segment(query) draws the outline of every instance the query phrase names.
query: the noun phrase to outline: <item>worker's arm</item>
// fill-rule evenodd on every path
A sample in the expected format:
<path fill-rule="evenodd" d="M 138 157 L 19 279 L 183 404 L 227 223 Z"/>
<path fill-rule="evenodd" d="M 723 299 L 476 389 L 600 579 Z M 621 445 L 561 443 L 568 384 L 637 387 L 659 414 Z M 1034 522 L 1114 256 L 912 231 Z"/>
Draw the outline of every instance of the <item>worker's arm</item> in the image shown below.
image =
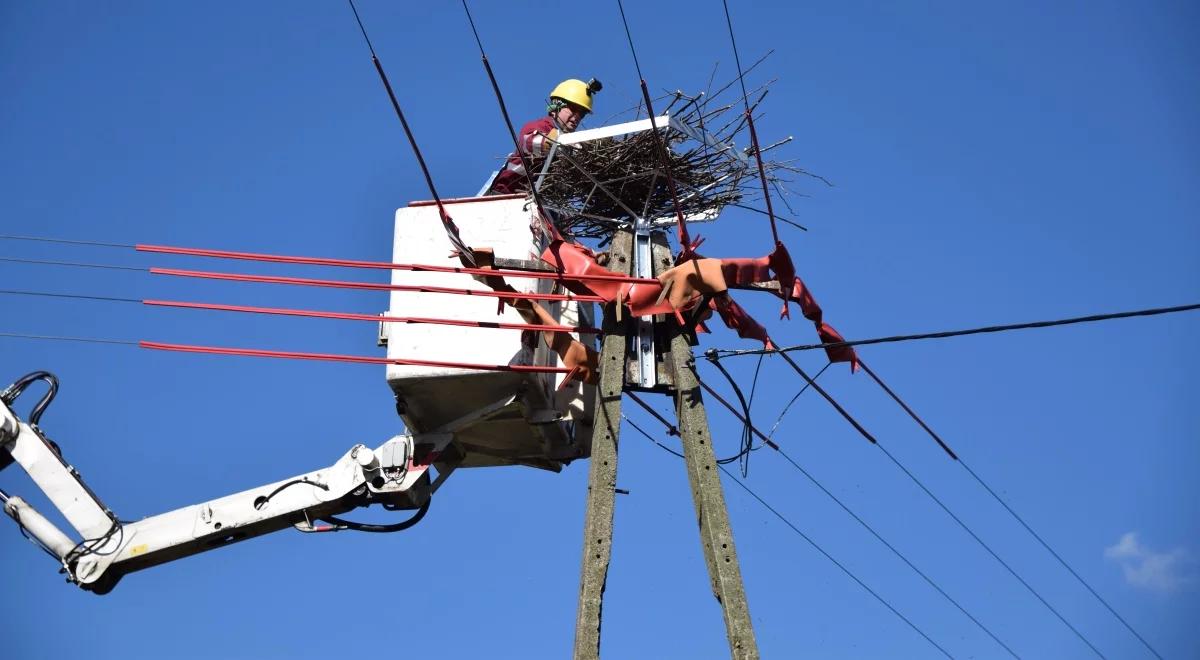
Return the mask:
<path fill-rule="evenodd" d="M 526 124 L 522 129 L 519 138 L 519 144 L 524 155 L 539 157 L 546 155 L 557 140 L 559 133 L 549 116 Z"/>

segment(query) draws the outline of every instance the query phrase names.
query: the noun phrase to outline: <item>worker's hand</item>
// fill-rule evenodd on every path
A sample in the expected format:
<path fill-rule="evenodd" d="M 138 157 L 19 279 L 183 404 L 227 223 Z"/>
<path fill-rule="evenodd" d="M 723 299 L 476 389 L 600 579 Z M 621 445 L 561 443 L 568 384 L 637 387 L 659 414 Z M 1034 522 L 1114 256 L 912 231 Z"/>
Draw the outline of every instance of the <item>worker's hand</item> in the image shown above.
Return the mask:
<path fill-rule="evenodd" d="M 547 144 L 556 144 L 561 148 L 577 150 L 582 146 L 577 143 L 564 143 L 559 140 L 564 136 L 558 129 L 553 129 L 547 137 Z"/>

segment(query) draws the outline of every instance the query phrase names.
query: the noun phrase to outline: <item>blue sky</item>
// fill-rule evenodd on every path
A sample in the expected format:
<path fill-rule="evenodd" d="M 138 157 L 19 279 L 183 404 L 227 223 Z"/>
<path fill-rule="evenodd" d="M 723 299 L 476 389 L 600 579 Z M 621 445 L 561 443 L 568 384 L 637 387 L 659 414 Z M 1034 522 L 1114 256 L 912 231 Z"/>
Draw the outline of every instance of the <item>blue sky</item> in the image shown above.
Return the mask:
<path fill-rule="evenodd" d="M 1200 159 L 1199 12 L 1193 3 L 835 3 L 731 3 L 744 62 L 775 49 L 749 83 L 775 79 L 759 129 L 765 141 L 795 136 L 779 153 L 832 180 L 834 188 L 805 182 L 791 204 L 810 231 L 780 230 L 831 324 L 852 338 L 1196 303 Z M 340 2 L 184 3 L 3 2 L 0 6 L 0 191 L 4 233 L 387 260 L 394 208 L 428 196 L 347 6 Z M 453 657 L 565 657 L 572 642 L 587 462 L 554 474 L 518 468 L 456 473 L 419 526 L 397 536 L 276 534 L 127 577 L 110 596 L 96 597 L 63 584 L 53 565 L 10 526 L 4 533 L 0 630 L 8 657 L 179 658 L 321 658 L 354 650 Z M 860 354 L 1167 658 L 1200 656 L 1200 503 L 1193 475 L 1200 462 L 1194 371 L 1200 318 L 1193 314 L 870 348 Z M 64 388 L 42 424 L 106 502 L 125 519 L 150 515 L 330 464 L 353 443 L 377 444 L 400 430 L 381 367 L 162 354 L 130 348 L 0 338 L 0 381 L 40 368 L 58 373 Z M 1084 658 L 1092 653 L 881 455 L 810 392 L 783 419 L 777 441 L 1024 658 Z M 627 428 L 622 441 L 614 555 L 606 596 L 603 647 L 606 657 L 717 658 L 728 655 L 718 607 L 709 592 L 682 463 Z M 509 145 L 460 5 L 361 1 L 360 10 L 443 195 L 473 193 Z M 725 486 L 759 644 L 765 657 L 936 657 L 936 651 L 731 482 Z M 640 93 L 615 4 L 475 3 L 472 9 L 515 120 L 539 116 L 548 89 L 568 76 L 604 80 L 597 118 L 635 105 Z M 1110 658 L 1150 655 L 866 378 L 837 366 L 821 381 L 899 458 Z M 378 354 L 371 323 L 251 318 L 126 305 L 4 296 L 2 331 Z M 1003 651 L 778 457 L 756 452 L 747 483 L 956 657 L 1005 657 Z M 4 288 L 382 312 L 384 294 L 170 281 L 142 274 L 0 264 Z M 735 75 L 720 4 L 669 2 L 626 7 L 650 88 L 700 90 L 717 62 L 719 81 Z M 735 209 L 702 232 L 710 256 L 758 256 L 771 248 L 764 219 Z M 146 266 L 202 263 L 109 250 L 0 241 L 0 255 Z M 800 385 L 778 358 L 763 361 L 754 414 L 767 426 Z M 815 341 L 809 323 L 772 321 L 776 301 L 738 296 L 785 344 Z M 717 449 L 732 454 L 740 426 L 713 409 Z M 32 496 L 30 483 L 13 467 L 0 474 L 5 491 Z M 749 346 L 718 329 L 704 347 Z M 747 382 L 755 358 L 726 361 Z M 817 371 L 823 357 L 806 352 L 800 362 Z M 702 365 L 700 376 L 719 386 L 719 373 Z"/>

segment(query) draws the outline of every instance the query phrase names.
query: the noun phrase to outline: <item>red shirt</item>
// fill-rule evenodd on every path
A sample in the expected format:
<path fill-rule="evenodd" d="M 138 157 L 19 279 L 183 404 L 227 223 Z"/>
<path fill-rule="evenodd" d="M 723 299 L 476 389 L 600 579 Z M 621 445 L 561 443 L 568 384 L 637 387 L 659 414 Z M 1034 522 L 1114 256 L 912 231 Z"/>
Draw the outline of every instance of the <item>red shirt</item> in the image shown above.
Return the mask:
<path fill-rule="evenodd" d="M 557 129 L 551 116 L 547 115 L 539 119 L 529 122 L 522 127 L 518 136 L 518 144 L 521 151 L 530 160 L 534 177 L 538 173 L 543 156 L 550 150 L 550 144 L 545 138 Z M 503 169 L 496 175 L 488 194 L 505 194 L 525 192 L 529 191 L 529 183 L 520 156 L 515 152 L 509 156 Z"/>

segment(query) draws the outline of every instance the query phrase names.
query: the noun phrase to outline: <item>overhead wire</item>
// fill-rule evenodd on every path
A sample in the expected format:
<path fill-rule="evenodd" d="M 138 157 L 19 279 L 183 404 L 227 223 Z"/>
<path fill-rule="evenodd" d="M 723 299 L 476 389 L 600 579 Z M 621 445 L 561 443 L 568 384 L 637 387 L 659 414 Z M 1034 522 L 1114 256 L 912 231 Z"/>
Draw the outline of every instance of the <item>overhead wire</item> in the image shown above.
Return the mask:
<path fill-rule="evenodd" d="M 902 399 L 872 370 L 865 363 L 861 363 L 864 370 L 923 430 L 953 459 L 998 503 L 1061 565 L 1136 638 L 1157 658 L 1162 659 L 1161 654 L 1085 579 L 1039 534 L 984 480 Z"/>
<path fill-rule="evenodd" d="M 0 289 L 0 295 L 14 295 L 86 300 L 129 303 L 140 303 L 144 301 L 133 298 L 105 296 L 76 294 L 65 294 L 61 293 L 19 290 L 14 290 Z"/>
<path fill-rule="evenodd" d="M 754 434 L 760 438 L 766 446 L 771 447 L 807 479 L 885 546 L 992 639 L 1014 657 L 1020 657 L 989 628 L 973 615 L 931 578 L 921 570 L 830 490 L 782 449 L 778 444 L 738 413 L 736 409 L 703 380 L 698 380 L 700 386 L 720 403 Z"/>
<path fill-rule="evenodd" d="M 104 344 L 138 346 L 136 341 L 74 336 L 64 336 L 0 332 L 0 337 L 42 340 L 65 341 Z"/>
<path fill-rule="evenodd" d="M 438 209 L 449 240 L 456 247 L 463 262 L 473 267 L 477 265 L 472 249 L 463 241 L 456 226 L 438 194 L 428 167 L 398 101 L 382 65 L 364 26 L 353 0 L 347 0 L 365 41 L 368 46 L 373 64 L 384 86 L 395 112 L 401 123 L 403 129 L 425 179 L 428 188 Z"/>
<path fill-rule="evenodd" d="M 965 531 L 1061 622 L 1098 656 L 1105 658 L 1096 646 L 1072 624 L 1027 581 L 1022 577 L 981 538 L 918 478 L 910 471 L 833 398 L 818 385 L 807 374 L 787 353 L 779 353 L 790 366 L 819 392 L 864 438 L 883 451 L 884 455 L 912 481 Z"/>
<path fill-rule="evenodd" d="M 865 345 L 902 342 L 929 339 L 938 339 L 969 335 L 1051 327 L 1137 317 L 1153 316 L 1191 311 L 1200 309 L 1200 303 L 1165 307 L 1161 307 L 1050 320 L 980 327 L 968 329 L 890 336 L 867 339 L 804 345 L 785 346 L 772 349 L 715 349 L 720 357 L 732 357 L 770 353 L 786 354 L 790 352 L 823 349 L 832 349 Z"/>
<path fill-rule="evenodd" d="M 810 388 L 810 384 L 806 382 L 801 388 L 784 407 L 776 419 L 769 432 L 767 437 L 773 437 L 776 431 L 791 408 L 801 395 Z M 814 382 L 819 379 L 826 370 L 835 363 L 827 362 L 813 377 Z"/>
<path fill-rule="evenodd" d="M 369 290 L 401 291 L 489 297 L 494 298 L 512 298 L 514 294 L 502 291 L 417 285 L 403 285 L 367 282 L 243 274 L 161 268 L 149 268 L 151 274 L 194 278 L 261 283 L 283 284 L 332 288 Z M 533 300 L 544 300 L 596 302 L 605 302 L 602 297 L 595 295 L 520 293 L 520 297 Z"/>
<path fill-rule="evenodd" d="M 50 265 L 91 268 L 140 272 L 148 272 L 148 268 L 108 264 L 101 264 L 82 262 L 51 260 L 29 259 L 24 258 L 0 257 L 0 262 L 29 264 L 34 265 Z"/>
<path fill-rule="evenodd" d="M 236 305 L 182 301 L 176 301 L 61 293 L 37 291 L 0 289 L 0 295 L 14 295 L 142 304 L 147 306 L 196 309 L 260 314 L 362 321 L 444 325 L 485 328 L 558 331 L 575 332 L 586 334 L 602 334 L 600 329 L 588 326 L 578 326 L 480 321 L 427 317 L 405 317 L 375 314 Z M 447 293 L 459 293 L 467 290 L 448 290 Z M 526 298 L 538 294 L 520 294 Z M 561 300 L 561 296 L 551 299 Z M 556 294 L 540 294 L 550 296 Z"/>
<path fill-rule="evenodd" d="M 61 244 L 104 247 L 125 248 L 133 248 L 135 245 L 129 244 L 95 241 L 44 237 L 4 234 L 0 234 L 0 239 L 52 243 Z"/>
<path fill-rule="evenodd" d="M 778 245 L 780 241 L 763 162 L 752 111 L 745 85 L 745 76 L 741 64 L 727 1 L 722 0 L 729 34 L 738 72 L 738 78 L 743 94 L 743 101 L 745 105 L 745 116 L 760 177 L 763 191 L 763 197 L 769 217 L 773 240 Z"/>
<path fill-rule="evenodd" d="M 631 33 L 621 0 L 617 0 L 618 7 L 638 76 L 644 101 L 651 126 L 651 130 L 661 163 L 663 167 L 663 173 L 666 180 L 677 222 L 677 238 L 684 254 L 691 248 L 690 241 L 685 219 L 679 201 L 665 142 L 659 132 L 656 118 L 651 98 L 645 78 L 641 70 Z"/>
<path fill-rule="evenodd" d="M 532 171 L 533 167 L 530 159 L 521 147 L 520 141 L 510 117 L 499 86 L 468 6 L 466 0 L 462 0 L 463 9 L 468 19 L 472 33 L 479 48 L 483 65 L 488 76 L 501 112 L 506 127 L 512 139 L 514 146 L 514 152 L 520 160 L 536 207 L 549 236 L 560 241 L 562 237 L 554 223 L 546 212 L 537 186 L 534 181 Z"/>
<path fill-rule="evenodd" d="M 739 479 L 723 465 L 718 465 L 719 469 L 811 546 L 838 568 L 923 638 L 948 658 L 954 658 L 949 652 L 935 641 L 925 632 L 881 595 L 869 586 L 846 566 L 834 557 L 781 513 Z M 652 442 L 662 448 L 679 457 L 684 456 L 671 448 L 659 442 L 649 434 L 623 415 L 633 428 Z"/>

